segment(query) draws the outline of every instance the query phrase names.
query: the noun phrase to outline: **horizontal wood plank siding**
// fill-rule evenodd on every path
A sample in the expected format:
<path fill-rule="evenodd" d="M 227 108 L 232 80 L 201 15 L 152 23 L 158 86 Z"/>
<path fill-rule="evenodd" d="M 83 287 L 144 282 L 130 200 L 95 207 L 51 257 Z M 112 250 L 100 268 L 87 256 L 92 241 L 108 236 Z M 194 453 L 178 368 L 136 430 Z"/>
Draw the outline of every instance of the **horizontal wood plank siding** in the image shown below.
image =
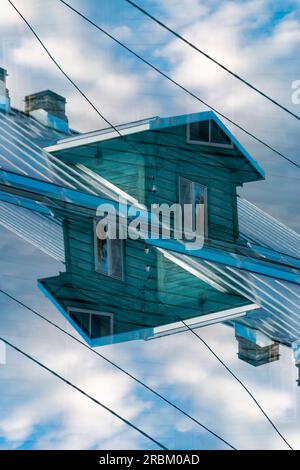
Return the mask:
<path fill-rule="evenodd" d="M 94 271 L 94 233 L 93 216 L 83 208 L 77 208 L 77 216 L 68 211 L 68 202 L 57 211 L 64 220 L 64 233 L 66 248 L 66 273 L 61 273 L 58 277 L 45 280 L 45 285 L 64 307 L 76 306 L 114 313 L 116 333 L 144 327 L 156 326 L 176 321 L 180 318 L 187 318 L 249 303 L 242 298 L 229 293 L 223 294 L 168 260 L 152 246 L 148 251 L 143 241 L 126 240 L 124 244 L 124 263 L 125 280 L 121 281 Z M 186 142 L 186 126 L 146 132 L 62 152 L 58 155 L 71 165 L 82 163 L 99 175 L 148 206 L 161 203 L 173 204 L 179 201 L 178 186 L 179 175 L 208 187 L 208 238 L 226 242 L 234 242 L 238 234 L 236 187 L 240 182 L 236 171 L 240 163 L 238 158 L 230 157 L 228 150 L 218 153 L 204 147 L 191 145 Z"/>

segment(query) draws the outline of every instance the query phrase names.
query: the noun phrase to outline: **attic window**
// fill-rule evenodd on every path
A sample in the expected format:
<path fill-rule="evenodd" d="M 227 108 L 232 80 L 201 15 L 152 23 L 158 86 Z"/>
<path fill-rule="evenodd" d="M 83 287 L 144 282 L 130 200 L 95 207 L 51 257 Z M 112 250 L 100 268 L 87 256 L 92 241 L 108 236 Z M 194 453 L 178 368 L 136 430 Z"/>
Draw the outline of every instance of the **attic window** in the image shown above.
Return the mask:
<path fill-rule="evenodd" d="M 113 335 L 113 314 L 109 313 L 96 312 L 80 309 L 81 308 L 75 309 L 72 308 L 68 310 L 70 317 L 89 338 L 93 339 L 105 336 Z"/>
<path fill-rule="evenodd" d="M 187 124 L 187 142 L 193 144 L 203 145 L 224 147 L 228 147 L 232 148 L 233 144 L 231 140 L 228 136 L 218 124 L 213 120 L 208 120 Z"/>

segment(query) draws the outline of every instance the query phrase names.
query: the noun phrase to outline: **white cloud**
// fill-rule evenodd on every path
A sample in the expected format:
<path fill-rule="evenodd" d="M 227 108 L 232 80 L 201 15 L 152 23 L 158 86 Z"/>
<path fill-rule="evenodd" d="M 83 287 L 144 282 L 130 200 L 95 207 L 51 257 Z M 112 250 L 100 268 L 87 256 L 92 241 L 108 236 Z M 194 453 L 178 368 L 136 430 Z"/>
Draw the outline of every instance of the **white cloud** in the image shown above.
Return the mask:
<path fill-rule="evenodd" d="M 9 351 L 8 371 L 14 362 L 19 370 L 18 379 L 14 379 L 13 383 L 19 382 L 17 394 L 14 387 L 10 388 L 10 381 L 4 384 L 1 391 L 7 394 L 12 393 L 12 402 L 6 413 L 0 417 L 0 434 L 8 443 L 9 447 L 15 447 L 20 445 L 31 437 L 37 429 L 45 426 L 45 431 L 36 437 L 36 447 L 57 448 L 102 448 L 103 444 L 120 433 L 130 435 L 131 445 L 137 446 L 139 441 L 139 435 L 120 421 L 79 393 L 60 382 L 47 373 L 42 371 L 36 366 L 29 363 L 19 355 Z M 30 345 L 31 341 L 30 337 L 24 341 L 19 337 L 17 343 L 23 342 L 23 349 L 34 351 L 32 355 L 37 356 L 49 366 L 65 377 L 70 378 L 77 385 L 127 419 L 135 422 L 137 417 L 150 407 L 150 401 L 141 401 L 135 394 L 135 385 L 124 375 L 108 369 L 104 362 L 83 351 L 72 344 L 66 347 L 61 335 L 59 339 L 54 331 L 49 330 L 46 334 L 47 341 L 54 348 L 50 351 L 45 348 L 46 341 L 35 338 L 34 345 Z M 32 319 L 28 319 L 28 325 L 32 324 Z M 25 387 L 29 382 L 31 387 Z M 54 433 L 51 428 L 56 428 Z"/>
<path fill-rule="evenodd" d="M 209 13 L 209 2 L 199 2 L 199 0 L 186 0 L 183 2 L 180 0 L 164 0 L 163 2 L 157 1 L 158 5 L 161 9 L 165 11 L 167 18 L 172 22 L 171 27 L 179 27 L 188 23 L 192 23 L 198 20 L 203 17 Z M 150 11 L 149 6 L 146 10 Z"/>
<path fill-rule="evenodd" d="M 283 448 L 283 444 L 260 412 L 245 392 L 192 334 L 186 333 L 148 342 L 139 341 L 104 347 L 101 352 L 156 389 L 239 448 Z M 5 448 L 17 448 L 28 441 L 29 447 L 47 449 L 71 449 L 144 448 L 151 445 L 148 441 L 88 400 L 27 360 L 8 350 L 8 365 L 0 367 L 2 403 L 0 418 L 0 437 L 5 440 Z M 1 297 L 1 334 L 15 343 L 136 424 L 157 439 L 173 448 L 183 442 L 194 448 L 225 448 L 217 439 L 212 438 L 197 425 L 138 386 L 129 378 L 32 315 Z M 237 345 L 233 332 L 229 327 L 215 326 L 198 331 L 245 382 L 295 448 L 300 447 L 299 435 L 296 430 L 299 401 L 294 375 L 295 368 L 289 349 L 283 348 L 280 362 L 259 368 L 254 368 L 237 360 Z M 43 313 L 49 315 L 51 319 L 74 332 L 36 289 L 28 289 L 28 280 L 55 274 L 61 266 L 20 241 L 9 235 L 10 242 L 1 258 L 11 258 L 10 245 L 20 263 L 19 277 L 27 281 L 10 284 L 10 279 L 2 278 L 1 285 Z M 5 233 L 2 229 L 1 244 L 5 246 Z M 35 259 L 34 265 L 28 261 L 33 255 Z"/>
<path fill-rule="evenodd" d="M 128 39 L 133 35 L 132 29 L 125 25 L 122 26 L 116 27 L 111 30 L 111 34 L 121 41 Z"/>
<path fill-rule="evenodd" d="M 164 357 L 161 363 L 161 378 L 157 378 L 156 386 L 161 386 L 161 380 L 166 381 L 173 392 L 172 397 L 178 400 L 183 400 L 191 405 L 190 413 L 232 443 L 239 449 L 268 449 L 285 448 L 284 444 L 263 415 L 245 391 L 223 368 L 211 355 L 193 335 L 186 333 L 170 339 L 154 340 L 160 342 L 156 350 L 148 348 L 150 355 L 156 357 Z M 258 368 L 254 368 L 237 359 L 237 344 L 232 330 L 221 326 L 215 326 L 202 329 L 198 331 L 218 353 L 223 360 L 229 365 L 246 384 L 272 419 L 296 448 L 300 446 L 299 436 L 294 435 L 294 428 L 297 424 L 297 406 L 294 391 L 297 392 L 292 372 L 295 367 L 288 349 L 281 348 L 282 362 L 280 370 L 280 362 Z M 175 425 L 179 432 L 191 432 L 197 435 L 198 426 L 188 421 L 183 421 L 179 417 Z M 279 385 L 284 375 L 286 382 L 284 389 Z M 291 422 L 290 415 L 295 415 L 295 420 Z"/>
<path fill-rule="evenodd" d="M 104 349 L 107 354 L 165 393 L 207 424 L 241 448 L 280 448 L 282 444 L 249 398 L 208 354 L 196 339 L 185 334 L 155 342 L 126 344 Z M 47 1 L 47 16 L 45 2 L 17 0 L 17 4 L 35 24 L 52 52 L 105 115 L 115 123 L 150 115 L 197 111 L 201 104 L 185 98 L 184 94 L 158 80 L 156 75 L 119 52 L 99 34 L 65 10 L 57 17 L 57 4 Z M 289 106 L 290 83 L 299 77 L 298 62 L 295 58 L 300 44 L 298 15 L 287 15 L 278 25 L 270 23 L 270 2 L 266 0 L 242 2 L 211 1 L 207 2 L 163 0 L 159 5 L 168 20 L 186 36 L 215 57 Z M 0 416 L 0 431 L 8 447 L 15 447 L 32 438 L 35 448 L 126 448 L 143 446 L 146 442 L 75 392 L 71 391 L 46 374 L 10 353 L 7 369 L 0 368 L 0 375 L 10 370 L 15 381 L 6 380 L 0 392 L 12 394 Z M 176 414 L 166 415 L 153 397 L 141 395 L 133 383 L 105 366 L 99 359 L 64 341 L 61 336 L 26 316 L 20 322 L 21 309 L 12 310 L 12 305 L 3 302 L 5 316 L 0 323 L 5 335 L 13 331 L 16 342 L 129 418 L 139 423 L 155 436 L 167 439 L 171 428 L 182 436 L 192 434 L 197 445 L 218 446 L 217 440 L 209 441 L 196 425 Z M 148 20 L 144 39 L 131 47 L 142 49 L 149 55 L 148 43 L 161 42 L 153 54 L 155 62 L 162 58 L 170 74 L 262 137 L 292 154 L 298 149 L 298 129 L 281 113 L 184 45 L 166 34 Z M 83 129 L 99 128 L 103 123 L 78 93 L 66 83 L 25 28 L 15 34 L 15 26 L 21 22 L 10 10 L 5 0 L 1 0 L 1 29 L 16 37 L 7 60 L 10 76 L 9 84 L 14 103 L 37 87 L 50 88 L 67 96 L 71 126 Z M 261 369 L 253 369 L 237 360 L 235 342 L 230 331 L 219 327 L 202 331 L 224 359 L 241 374 L 267 410 L 296 447 L 300 447 L 297 421 L 290 421 L 291 414 L 297 417 L 299 394 L 295 395 L 295 368 L 291 358 L 286 362 L 284 353 L 280 363 Z M 252 196 L 270 206 L 277 216 L 289 219 L 292 211 L 296 212 L 295 223 L 300 223 L 298 211 L 298 180 L 292 180 L 282 192 L 282 175 L 295 176 L 293 171 L 277 164 L 278 160 L 237 133 L 259 160 L 263 160 L 269 171 L 278 173 L 277 189 L 265 182 L 253 187 Z M 55 273 L 60 267 L 52 264 L 41 255 L 33 267 L 31 261 L 36 252 L 21 243 L 17 245 L 9 238 L 1 238 L 2 270 L 13 277 L 16 267 L 12 259 L 19 259 L 19 277 L 34 279 Z M 53 320 L 65 324 L 61 318 L 27 282 L 3 276 L 2 281 L 12 291 L 17 290 L 33 305 L 52 316 Z M 131 28 L 124 24 L 112 30 L 121 38 L 133 41 Z M 156 423 L 163 417 L 166 421 L 166 429 Z M 290 201 L 289 213 L 285 213 L 286 201 Z M 143 29 L 144 23 L 138 26 L 138 34 Z"/>
<path fill-rule="evenodd" d="M 66 15 L 57 19 L 57 4 L 54 9 L 52 1 L 51 7 L 47 12 L 47 22 L 41 14 L 41 4 L 39 8 L 38 31 L 43 41 L 57 61 L 108 120 L 115 124 L 145 117 L 145 113 L 152 116 L 160 107 L 149 92 L 149 84 L 152 88 L 152 80 L 147 69 L 144 69 L 145 75 L 140 74 L 140 68 L 132 67 L 132 63 L 124 58 L 124 50 L 120 54 L 111 41 L 99 32 L 93 29 L 75 15 L 64 9 Z M 107 125 L 59 71 L 34 37 L 25 30 L 25 34 L 11 47 L 10 60 L 14 69 L 10 74 L 9 85 L 14 103 L 22 101 L 23 95 L 35 91 L 37 86 L 44 89 L 53 87 L 56 92 L 66 95 L 71 127 L 83 130 L 89 130 Z M 118 38 L 123 40 L 131 37 L 131 29 L 125 25 L 114 28 L 109 28 Z M 22 76 L 23 88 L 18 85 L 16 76 Z M 24 91 L 24 86 L 27 82 L 29 90 Z M 145 82 L 148 89 L 145 94 Z"/>
<path fill-rule="evenodd" d="M 20 18 L 17 13 L 12 6 L 7 0 L 1 0 L 1 6 L 0 25 L 2 32 L 5 28 L 6 31 L 13 27 L 20 25 Z M 35 8 L 36 0 L 27 0 L 26 7 L 26 15 L 29 21 L 36 17 L 36 10 Z M 16 1 L 12 3 L 14 3 L 17 8 L 21 7 L 20 3 Z"/>

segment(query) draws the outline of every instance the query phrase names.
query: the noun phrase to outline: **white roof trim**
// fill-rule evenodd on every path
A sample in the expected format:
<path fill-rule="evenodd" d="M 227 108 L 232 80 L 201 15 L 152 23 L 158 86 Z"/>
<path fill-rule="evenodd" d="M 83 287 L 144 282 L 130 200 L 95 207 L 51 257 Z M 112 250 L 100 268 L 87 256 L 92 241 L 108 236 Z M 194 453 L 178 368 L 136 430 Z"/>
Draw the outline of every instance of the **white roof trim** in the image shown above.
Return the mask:
<path fill-rule="evenodd" d="M 86 145 L 116 138 L 121 136 L 112 128 L 104 133 L 100 133 L 104 131 L 91 135 L 83 135 L 79 137 L 74 138 L 74 140 L 70 139 L 61 142 L 55 145 L 43 148 L 44 150 L 50 153 L 62 150 L 69 149 Z M 120 129 L 119 131 L 122 136 L 125 136 L 130 134 L 135 133 L 146 131 L 150 129 L 150 125 L 148 121 L 148 123 L 131 127 L 124 129 Z M 115 128 L 118 129 L 118 127 Z"/>
<path fill-rule="evenodd" d="M 187 331 L 189 327 L 193 329 L 231 320 L 245 316 L 248 311 L 256 310 L 260 308 L 257 304 L 253 303 L 252 304 L 225 310 L 209 314 L 203 314 L 203 315 L 185 320 L 184 321 L 188 326 L 183 325 L 181 321 L 172 323 L 154 328 L 153 332 L 153 336 L 150 336 L 146 339 L 154 339 L 159 337 Z"/>

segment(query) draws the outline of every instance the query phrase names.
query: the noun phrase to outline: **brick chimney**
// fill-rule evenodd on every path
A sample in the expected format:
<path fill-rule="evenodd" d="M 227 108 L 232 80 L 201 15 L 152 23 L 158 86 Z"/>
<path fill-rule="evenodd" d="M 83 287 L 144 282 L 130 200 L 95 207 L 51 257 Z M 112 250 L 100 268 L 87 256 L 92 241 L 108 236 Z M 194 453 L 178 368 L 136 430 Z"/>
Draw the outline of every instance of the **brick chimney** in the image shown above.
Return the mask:
<path fill-rule="evenodd" d="M 6 82 L 7 72 L 4 68 L 0 68 L 0 110 L 6 112 L 6 113 L 10 112 L 11 107 L 10 104 L 9 90 L 6 88 Z"/>
<path fill-rule="evenodd" d="M 46 90 L 44 91 L 32 94 L 25 97 L 25 111 L 44 125 L 65 133 L 69 133 L 68 119 L 65 112 L 66 104 L 66 99 L 63 97 L 50 90 Z"/>

